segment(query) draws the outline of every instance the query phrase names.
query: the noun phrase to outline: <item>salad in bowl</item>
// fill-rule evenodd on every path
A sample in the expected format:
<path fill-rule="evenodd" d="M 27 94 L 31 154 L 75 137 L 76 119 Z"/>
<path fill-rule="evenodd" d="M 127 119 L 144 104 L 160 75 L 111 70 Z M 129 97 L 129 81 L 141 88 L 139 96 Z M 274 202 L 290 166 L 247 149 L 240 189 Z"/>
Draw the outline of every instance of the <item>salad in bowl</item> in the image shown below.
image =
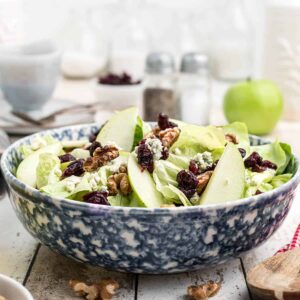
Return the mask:
<path fill-rule="evenodd" d="M 23 138 L 11 145 L 2 155 L 1 167 L 9 188 L 9 194 L 13 209 L 28 232 L 43 244 L 55 251 L 81 262 L 126 272 L 163 274 L 189 271 L 221 263 L 263 243 L 279 228 L 291 207 L 300 178 L 299 162 L 292 153 L 290 145 L 277 141 L 271 142 L 259 137 L 248 135 L 246 126 L 242 123 L 234 123 L 223 126 L 198 126 L 171 119 L 161 113 L 155 123 L 145 123 L 138 115 L 137 108 L 129 108 L 114 115 L 104 125 L 88 124 L 65 127 L 46 131 Z"/>
<path fill-rule="evenodd" d="M 19 180 L 49 196 L 73 200 L 100 205 L 140 207 L 154 208 L 204 205 L 237 200 L 266 192 L 278 187 L 291 179 L 294 160 L 290 145 L 277 141 L 263 145 L 251 146 L 246 125 L 238 122 L 219 127 L 209 126 L 204 127 L 171 120 L 164 113 L 158 116 L 157 123 L 150 125 L 142 121 L 134 107 L 117 113 L 103 125 L 101 129 L 84 139 L 67 141 L 60 141 L 49 135 L 38 137 L 30 144 L 21 145 L 20 150 L 24 157 L 17 169 L 16 175 Z"/>

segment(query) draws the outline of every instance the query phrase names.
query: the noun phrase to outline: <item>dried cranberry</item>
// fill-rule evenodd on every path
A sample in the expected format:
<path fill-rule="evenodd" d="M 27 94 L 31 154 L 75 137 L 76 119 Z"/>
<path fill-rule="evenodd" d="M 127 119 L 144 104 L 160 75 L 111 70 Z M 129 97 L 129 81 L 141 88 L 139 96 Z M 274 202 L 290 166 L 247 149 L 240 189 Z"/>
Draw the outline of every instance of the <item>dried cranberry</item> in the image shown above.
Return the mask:
<path fill-rule="evenodd" d="M 145 142 L 142 141 L 138 147 L 137 150 L 137 157 L 139 165 L 142 167 L 142 171 L 143 170 L 147 169 L 151 174 L 153 171 L 153 155 L 151 151 L 145 143 Z"/>
<path fill-rule="evenodd" d="M 59 158 L 61 163 L 69 162 L 71 161 L 75 161 L 76 159 L 74 156 L 68 153 L 64 154 L 57 157 Z"/>
<path fill-rule="evenodd" d="M 244 163 L 245 167 L 250 169 L 255 172 L 262 172 L 266 169 L 263 165 L 262 167 L 262 162 L 263 162 L 262 158 L 257 152 L 253 152 L 249 157 L 245 159 Z"/>
<path fill-rule="evenodd" d="M 108 195 L 108 192 L 104 191 L 93 191 L 95 192 L 91 192 L 83 196 L 83 197 L 84 202 L 95 204 L 110 205 L 107 199 Z"/>
<path fill-rule="evenodd" d="M 93 156 L 94 152 L 97 148 L 101 147 L 101 144 L 99 142 L 95 141 L 88 147 L 89 153 L 90 151 L 90 156 Z"/>
<path fill-rule="evenodd" d="M 258 189 L 255 193 L 255 195 L 259 195 L 263 193 L 259 190 Z"/>
<path fill-rule="evenodd" d="M 166 130 L 164 129 L 178 127 L 178 125 L 176 123 L 169 121 L 169 117 L 165 114 L 164 113 L 160 113 L 158 117 L 158 125 L 161 130 Z"/>
<path fill-rule="evenodd" d="M 277 165 L 271 162 L 272 161 L 264 160 L 262 163 L 262 165 L 263 167 L 276 170 L 277 169 Z"/>
<path fill-rule="evenodd" d="M 189 166 L 189 171 L 190 171 L 195 175 L 199 175 L 199 169 L 198 165 L 195 160 L 191 160 Z"/>
<path fill-rule="evenodd" d="M 242 148 L 238 148 L 239 151 L 243 159 L 246 155 L 246 150 Z"/>
<path fill-rule="evenodd" d="M 97 137 L 98 133 L 99 135 L 100 129 L 96 129 L 98 130 L 94 130 L 89 136 L 89 142 L 91 142 L 91 143 L 95 141 Z"/>
<path fill-rule="evenodd" d="M 196 193 L 196 189 L 192 189 L 188 190 L 181 187 L 179 189 L 183 192 L 188 199 L 192 198 L 192 196 Z"/>
<path fill-rule="evenodd" d="M 138 80 L 139 81 L 133 81 L 131 76 L 125 72 L 122 73 L 124 74 L 119 75 L 111 73 L 107 74 L 106 76 L 102 77 L 99 78 L 98 82 L 102 84 L 113 85 L 131 85 L 138 84 L 142 81 Z"/>
<path fill-rule="evenodd" d="M 177 174 L 177 178 L 176 179 L 178 183 L 178 187 L 189 199 L 192 197 L 196 190 L 196 188 L 198 184 L 198 180 L 196 176 L 190 171 L 182 170 Z"/>
<path fill-rule="evenodd" d="M 169 156 L 169 152 L 167 147 L 164 147 L 162 151 L 162 155 L 161 158 L 162 160 L 166 160 Z"/>
<path fill-rule="evenodd" d="M 62 175 L 62 179 L 63 178 L 69 177 L 73 175 L 78 176 L 82 175 L 84 172 L 84 167 L 83 169 L 84 160 L 82 159 L 78 159 L 80 160 L 76 160 L 70 163 L 66 169 L 64 171 Z"/>

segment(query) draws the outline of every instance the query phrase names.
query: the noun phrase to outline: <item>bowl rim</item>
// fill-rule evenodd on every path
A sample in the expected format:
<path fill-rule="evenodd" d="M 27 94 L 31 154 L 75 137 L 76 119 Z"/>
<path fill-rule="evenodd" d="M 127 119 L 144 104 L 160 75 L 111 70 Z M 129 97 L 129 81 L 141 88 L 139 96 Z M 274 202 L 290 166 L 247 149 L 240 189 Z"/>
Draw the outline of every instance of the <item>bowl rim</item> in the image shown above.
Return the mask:
<path fill-rule="evenodd" d="M 25 300 L 33 300 L 33 298 L 31 294 L 27 289 L 27 288 L 20 283 L 14 279 L 6 275 L 2 274 L 0 274 L 0 281 L 4 282 L 7 286 L 8 284 L 11 289 L 16 289 L 20 291 L 23 295 Z"/>
<path fill-rule="evenodd" d="M 287 190 L 295 184 L 297 186 L 300 181 L 300 161 L 298 157 L 292 153 L 296 160 L 298 165 L 297 171 L 290 180 L 279 187 L 261 194 L 226 202 L 221 203 L 192 206 L 170 207 L 149 208 L 143 207 L 112 206 L 86 203 L 81 201 L 55 197 L 41 193 L 40 191 L 20 181 L 8 168 L 5 162 L 12 149 L 16 149 L 25 142 L 39 136 L 43 136 L 49 134 L 59 133 L 65 130 L 73 130 L 92 127 L 99 127 L 99 124 L 95 123 L 86 123 L 88 124 L 83 124 L 61 127 L 42 131 L 29 135 L 18 140 L 11 144 L 3 153 L 1 159 L 1 168 L 6 180 L 13 182 L 30 197 L 35 194 L 45 202 L 52 204 L 49 202 L 55 202 L 59 205 L 63 205 L 80 209 L 90 209 L 95 210 L 96 207 L 100 210 L 105 210 L 117 212 L 119 211 L 123 212 L 134 211 L 142 213 L 160 212 L 164 214 L 167 210 L 172 213 L 179 213 L 184 211 L 193 212 L 198 212 L 204 210 L 206 211 L 231 208 L 236 206 L 243 205 L 253 204 L 255 200 L 258 201 L 264 198 L 272 198 L 274 193 L 274 192 L 279 194 Z M 268 139 L 253 135 L 248 135 L 266 142 L 270 142 L 270 140 Z"/>

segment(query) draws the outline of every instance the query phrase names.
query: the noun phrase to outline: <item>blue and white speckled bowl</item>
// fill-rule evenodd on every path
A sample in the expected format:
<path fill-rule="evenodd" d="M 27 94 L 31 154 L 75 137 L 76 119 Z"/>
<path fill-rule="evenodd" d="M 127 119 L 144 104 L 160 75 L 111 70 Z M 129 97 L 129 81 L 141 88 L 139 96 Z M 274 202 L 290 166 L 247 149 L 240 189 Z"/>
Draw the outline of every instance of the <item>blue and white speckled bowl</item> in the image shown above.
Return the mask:
<path fill-rule="evenodd" d="M 170 273 L 187 271 L 222 262 L 243 252 L 252 249 L 268 239 L 278 228 L 285 218 L 291 206 L 296 188 L 300 179 L 299 162 L 294 176 L 289 182 L 272 191 L 253 197 L 223 204 L 205 206 L 151 209 L 141 208 L 114 207 L 89 204 L 68 200 L 54 198 L 44 195 L 20 182 L 14 175 L 15 170 L 22 158 L 18 150 L 20 144 L 29 143 L 38 135 L 32 135 L 16 142 L 6 150 L 2 157 L 1 166 L 10 190 L 10 200 L 18 217 L 28 231 L 39 241 L 53 250 L 76 260 L 94 265 L 106 267 L 121 271 L 140 273 Z M 95 125 L 81 125 L 43 132 L 39 135 L 50 134 L 61 140 L 81 139 L 90 134 Z M 251 137 L 252 144 L 261 144 L 265 142 L 259 138 Z"/>

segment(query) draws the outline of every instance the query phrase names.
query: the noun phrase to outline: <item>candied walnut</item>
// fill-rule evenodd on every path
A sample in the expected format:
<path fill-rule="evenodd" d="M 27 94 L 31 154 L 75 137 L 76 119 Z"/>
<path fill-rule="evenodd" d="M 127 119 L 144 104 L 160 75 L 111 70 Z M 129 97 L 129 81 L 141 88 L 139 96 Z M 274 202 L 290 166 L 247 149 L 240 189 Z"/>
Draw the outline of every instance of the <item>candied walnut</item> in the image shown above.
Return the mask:
<path fill-rule="evenodd" d="M 237 137 L 236 136 L 236 135 L 229 133 L 225 135 L 225 139 L 229 142 L 231 142 L 235 144 L 238 144 L 239 142 Z"/>
<path fill-rule="evenodd" d="M 118 157 L 119 155 L 119 151 L 117 147 L 113 145 L 106 145 L 103 147 L 98 147 L 94 150 L 93 155 L 93 157 L 89 157 L 84 163 L 84 170 L 88 172 L 92 172 L 98 170 L 100 167 L 105 165 L 112 160 Z"/>
<path fill-rule="evenodd" d="M 121 164 L 119 168 L 119 173 L 123 173 L 127 174 L 127 165 L 125 164 Z"/>
<path fill-rule="evenodd" d="M 119 190 L 121 194 L 125 195 L 125 196 L 130 194 L 132 191 L 129 181 L 128 175 L 125 173 L 118 173 L 108 177 L 107 184 L 109 190 L 109 194 L 112 195 L 116 195 Z"/>
<path fill-rule="evenodd" d="M 101 165 L 105 165 L 112 160 L 118 157 L 119 155 L 119 151 L 117 147 L 113 145 L 105 145 L 104 147 L 100 147 L 96 148 L 92 156 L 101 162 Z"/>
<path fill-rule="evenodd" d="M 154 126 L 156 127 L 153 127 L 153 129 L 145 135 L 144 139 L 151 138 L 157 138 L 159 137 L 159 133 L 161 130 L 158 126 Z"/>
<path fill-rule="evenodd" d="M 180 133 L 180 129 L 177 127 L 173 127 L 175 128 L 168 128 L 159 132 L 159 137 L 163 145 L 164 146 L 168 148 L 169 148 L 175 143 L 178 138 Z"/>
<path fill-rule="evenodd" d="M 203 192 L 207 185 L 213 173 L 213 171 L 206 171 L 205 173 L 201 173 L 203 174 L 197 176 L 198 182 L 198 184 L 196 190 L 199 195 Z"/>
<path fill-rule="evenodd" d="M 205 284 L 189 286 L 187 289 L 187 293 L 190 298 L 196 300 L 204 300 L 215 295 L 220 289 L 221 285 L 220 284 L 210 280 L 206 283 Z"/>
<path fill-rule="evenodd" d="M 119 288 L 119 284 L 114 280 L 110 279 L 104 279 L 99 282 L 100 283 L 96 283 L 89 285 L 85 283 L 77 280 L 71 280 L 69 281 L 69 285 L 74 291 L 77 296 L 85 297 L 85 299 L 90 300 L 111 300 L 117 289 Z"/>

